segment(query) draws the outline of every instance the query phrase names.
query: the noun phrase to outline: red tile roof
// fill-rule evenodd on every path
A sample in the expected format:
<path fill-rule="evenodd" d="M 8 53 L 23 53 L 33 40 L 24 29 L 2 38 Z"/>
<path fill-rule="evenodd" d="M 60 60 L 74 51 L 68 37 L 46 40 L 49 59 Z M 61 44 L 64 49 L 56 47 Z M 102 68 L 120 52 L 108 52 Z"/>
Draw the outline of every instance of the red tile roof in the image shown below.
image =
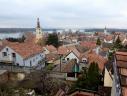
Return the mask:
<path fill-rule="evenodd" d="M 36 39 L 34 37 L 32 40 L 28 40 L 31 38 L 28 39 L 24 42 L 23 43 L 15 42 L 10 42 L 6 40 L 4 41 L 4 45 L 8 46 L 13 49 L 13 50 L 19 54 L 25 59 L 26 59 L 36 54 L 43 52 L 43 48 L 35 43 L 35 41 L 32 41 Z"/>
<path fill-rule="evenodd" d="M 83 57 L 82 55 L 82 59 L 84 57 L 88 59 L 89 64 L 93 62 L 99 63 L 98 64 L 98 68 L 99 66 L 100 71 L 103 71 L 105 65 L 107 61 L 108 60 L 100 55 L 96 54 L 97 53 L 90 51 L 92 52 L 86 52 L 86 53 Z"/>
<path fill-rule="evenodd" d="M 58 54 L 46 54 L 46 60 L 48 61 L 52 60 L 56 60 L 56 59 L 60 58 Z"/>
<path fill-rule="evenodd" d="M 85 42 L 80 42 L 80 45 L 83 46 L 87 48 L 95 48 L 96 46 L 96 42 L 89 42 L 83 41 Z"/>
<path fill-rule="evenodd" d="M 76 60 L 74 59 L 70 60 L 64 67 L 63 69 L 62 67 L 62 72 L 72 72 L 73 67 L 76 63 Z"/>
<path fill-rule="evenodd" d="M 116 51 L 116 55 L 123 55 L 127 56 L 127 52 L 122 52 L 118 51 L 117 53 Z"/>
<path fill-rule="evenodd" d="M 66 48 L 68 49 L 65 55 L 66 56 L 72 52 L 77 56 L 78 59 L 79 57 L 79 60 L 82 53 L 79 52 L 75 46 L 67 46 Z"/>
<path fill-rule="evenodd" d="M 47 45 L 45 46 L 48 51 L 52 52 L 56 52 L 58 50 L 52 45 Z"/>
<path fill-rule="evenodd" d="M 113 40 L 113 36 L 111 35 L 106 35 L 105 38 L 106 41 L 110 41 Z"/>
<path fill-rule="evenodd" d="M 116 52 L 115 56 L 116 54 L 116 59 L 118 67 L 127 68 L 127 52 Z"/>
<path fill-rule="evenodd" d="M 80 60 L 80 58 L 82 54 L 83 53 L 79 52 L 79 50 L 75 47 L 77 46 L 62 46 L 58 48 L 58 54 L 67 55 L 71 52 L 73 52 Z"/>
<path fill-rule="evenodd" d="M 61 46 L 58 48 L 58 52 L 56 53 L 64 55 L 68 53 L 69 51 L 65 46 Z"/>

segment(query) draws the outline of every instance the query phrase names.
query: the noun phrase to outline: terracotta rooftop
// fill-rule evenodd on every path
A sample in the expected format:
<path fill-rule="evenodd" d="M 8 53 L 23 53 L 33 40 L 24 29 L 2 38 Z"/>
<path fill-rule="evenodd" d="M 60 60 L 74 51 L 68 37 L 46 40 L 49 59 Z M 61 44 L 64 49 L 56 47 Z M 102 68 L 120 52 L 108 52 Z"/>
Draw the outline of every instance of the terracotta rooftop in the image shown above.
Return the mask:
<path fill-rule="evenodd" d="M 50 51 L 51 52 L 56 52 L 58 50 L 52 45 L 46 45 L 46 47 L 45 45 L 46 49 Z"/>
<path fill-rule="evenodd" d="M 93 62 L 99 63 L 98 64 L 98 68 L 99 66 L 100 71 L 103 71 L 105 65 L 107 61 L 107 59 L 102 56 L 95 53 L 96 52 L 90 51 L 92 52 L 88 52 L 81 58 L 86 57 L 88 60 L 89 64 Z"/>
<path fill-rule="evenodd" d="M 120 68 L 121 71 L 119 72 L 120 78 L 120 82 L 122 83 L 120 83 L 122 87 L 122 96 L 126 96 L 127 92 L 127 73 L 126 75 L 127 69 L 127 52 L 116 52 L 115 57 L 116 55 L 117 68 Z"/>
<path fill-rule="evenodd" d="M 6 45 L 0 45 L 0 50 L 2 50 L 5 46 Z"/>
<path fill-rule="evenodd" d="M 81 53 L 83 53 L 89 50 L 87 49 L 89 48 L 86 48 L 80 45 L 76 45 L 76 49 Z"/>
<path fill-rule="evenodd" d="M 113 40 L 113 36 L 111 35 L 106 35 L 105 38 L 106 41 L 110 41 Z"/>
<path fill-rule="evenodd" d="M 127 52 L 118 52 L 120 51 L 116 52 L 116 55 L 123 55 L 127 56 Z"/>
<path fill-rule="evenodd" d="M 118 67 L 127 68 L 127 52 L 116 52 L 116 59 Z"/>
<path fill-rule="evenodd" d="M 56 53 L 64 55 L 68 53 L 69 51 L 65 46 L 61 46 L 58 48 L 58 52 Z"/>
<path fill-rule="evenodd" d="M 88 42 L 84 41 L 85 42 L 80 42 L 80 45 L 85 47 L 88 48 L 95 48 L 96 46 L 96 42 L 90 42 L 92 41 Z"/>
<path fill-rule="evenodd" d="M 79 51 L 75 46 L 71 47 L 73 46 L 69 47 L 66 48 L 69 50 L 65 55 L 66 56 L 70 54 L 72 51 L 77 57 L 77 58 L 81 59 L 79 58 L 81 57 L 83 53 L 79 52 Z"/>
<path fill-rule="evenodd" d="M 52 60 L 56 60 L 56 59 L 60 58 L 58 54 L 46 54 L 46 60 L 48 61 Z"/>
<path fill-rule="evenodd" d="M 72 72 L 73 71 L 73 67 L 76 63 L 76 61 L 77 60 L 73 59 L 71 60 L 66 64 L 62 70 L 62 72 Z"/>
<path fill-rule="evenodd" d="M 43 48 L 35 43 L 36 42 L 32 41 L 34 38 L 31 40 L 29 40 L 31 38 L 27 39 L 27 41 L 23 42 L 24 43 L 14 42 L 10 42 L 6 40 L 4 41 L 4 45 L 8 46 L 13 49 L 13 50 L 19 54 L 25 59 L 26 59 L 32 56 L 41 52 L 43 52 Z"/>
<path fill-rule="evenodd" d="M 69 72 L 73 72 L 73 68 L 76 63 L 77 62 L 73 59 L 71 60 L 66 64 L 64 63 L 61 64 L 61 71 L 66 73 Z M 58 72 L 60 71 L 60 64 L 58 64 L 53 70 L 53 71 Z"/>

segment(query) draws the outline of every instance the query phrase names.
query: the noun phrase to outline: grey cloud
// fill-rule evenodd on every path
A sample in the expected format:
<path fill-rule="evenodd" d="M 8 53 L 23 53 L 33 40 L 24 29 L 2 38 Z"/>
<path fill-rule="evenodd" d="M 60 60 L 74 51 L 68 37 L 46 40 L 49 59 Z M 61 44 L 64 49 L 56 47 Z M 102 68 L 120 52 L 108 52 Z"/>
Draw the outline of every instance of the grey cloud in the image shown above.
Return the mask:
<path fill-rule="evenodd" d="M 127 2 L 126 0 L 0 0 L 0 5 L 1 3 L 0 10 L 0 27 L 6 26 L 7 27 L 12 27 L 10 26 L 17 27 L 35 27 L 37 17 L 40 17 L 41 23 L 43 27 L 88 27 L 102 27 L 106 25 L 109 25 L 109 27 L 119 26 L 120 27 L 127 27 L 124 25 L 127 25 L 127 16 L 126 12 L 127 8 L 126 4 Z"/>

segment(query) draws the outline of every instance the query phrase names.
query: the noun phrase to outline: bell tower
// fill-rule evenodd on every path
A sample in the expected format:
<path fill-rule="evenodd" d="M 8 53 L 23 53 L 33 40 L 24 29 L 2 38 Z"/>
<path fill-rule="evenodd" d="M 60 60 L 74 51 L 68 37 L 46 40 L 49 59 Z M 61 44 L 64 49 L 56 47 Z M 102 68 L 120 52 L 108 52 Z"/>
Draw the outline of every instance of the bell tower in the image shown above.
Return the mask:
<path fill-rule="evenodd" d="M 104 34 L 107 35 L 107 30 L 106 25 L 104 29 Z"/>
<path fill-rule="evenodd" d="M 41 29 L 40 24 L 39 18 L 37 18 L 37 22 L 36 33 L 36 42 L 37 42 L 41 39 L 43 38 L 43 33 Z"/>

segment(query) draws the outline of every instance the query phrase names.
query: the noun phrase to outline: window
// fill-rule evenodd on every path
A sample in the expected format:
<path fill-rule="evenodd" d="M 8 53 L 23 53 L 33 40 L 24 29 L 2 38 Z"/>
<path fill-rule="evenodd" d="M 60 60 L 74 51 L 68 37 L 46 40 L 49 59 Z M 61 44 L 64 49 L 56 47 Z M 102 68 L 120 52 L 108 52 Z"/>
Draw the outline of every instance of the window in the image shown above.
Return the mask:
<path fill-rule="evenodd" d="M 7 52 L 2 52 L 3 57 L 6 56 L 7 56 Z"/>
<path fill-rule="evenodd" d="M 8 48 L 6 48 L 6 51 L 8 51 Z"/>
<path fill-rule="evenodd" d="M 84 63 L 88 62 L 86 61 L 88 60 L 83 60 Z"/>
<path fill-rule="evenodd" d="M 67 61 L 69 61 L 69 58 L 67 58 Z"/>
<path fill-rule="evenodd" d="M 16 63 L 17 66 L 19 66 L 19 63 Z"/>
<path fill-rule="evenodd" d="M 15 58 L 16 56 L 16 54 L 14 53 L 12 53 L 12 57 Z"/>
<path fill-rule="evenodd" d="M 77 61 L 77 59 L 73 59 L 75 60 L 76 63 Z"/>
<path fill-rule="evenodd" d="M 67 73 L 67 77 L 75 77 L 75 73 L 71 72 L 72 73 Z"/>

